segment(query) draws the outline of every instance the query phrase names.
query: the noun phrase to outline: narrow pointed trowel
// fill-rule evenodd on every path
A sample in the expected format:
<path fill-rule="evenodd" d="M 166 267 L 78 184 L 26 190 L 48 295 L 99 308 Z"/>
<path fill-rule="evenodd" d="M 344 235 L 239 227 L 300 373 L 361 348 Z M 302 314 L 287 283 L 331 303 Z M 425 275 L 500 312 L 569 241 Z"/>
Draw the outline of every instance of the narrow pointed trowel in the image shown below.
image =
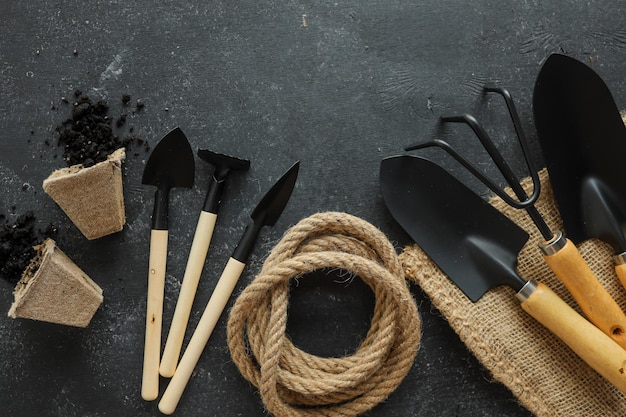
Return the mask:
<path fill-rule="evenodd" d="M 252 223 L 247 226 L 239 242 L 234 250 L 223 271 L 187 347 L 165 392 L 159 404 L 159 410 L 165 414 L 172 414 L 175 410 L 184 390 L 203 351 L 228 301 L 252 251 L 259 233 L 264 226 L 273 226 L 281 215 L 289 200 L 295 185 L 299 169 L 299 162 L 296 162 L 273 186 L 263 197 L 251 214 Z"/>
<path fill-rule="evenodd" d="M 439 166 L 423 158 L 405 155 L 388 158 L 382 161 L 380 169 L 380 181 L 383 198 L 393 217 L 424 251 L 440 268 L 472 301 L 476 302 L 489 290 L 502 285 L 511 287 L 524 310 L 558 337 L 590 366 L 624 393 L 626 393 L 626 374 L 624 368 L 626 353 L 617 343 L 576 312 L 544 284 L 521 278 L 516 271 L 518 253 L 529 238 L 526 232 Z"/>
<path fill-rule="evenodd" d="M 157 145 L 153 150 L 145 166 L 142 180 L 143 184 L 156 186 L 154 206 L 151 222 L 151 228 L 148 285 L 145 344 L 141 395 L 144 399 L 150 401 L 156 399 L 158 395 L 159 375 L 159 359 L 161 344 L 161 332 L 168 238 L 168 228 L 169 196 L 171 188 L 178 187 L 190 188 L 193 184 L 195 171 L 194 158 L 190 144 L 181 129 L 177 128 L 168 133 Z"/>
<path fill-rule="evenodd" d="M 590 238 L 597 238 L 610 244 L 615 252 L 616 274 L 626 289 L 626 182 L 624 178 L 624 158 L 626 154 L 626 129 L 610 91 L 600 76 L 584 63 L 565 55 L 551 54 L 543 65 L 535 84 L 533 96 L 533 112 L 539 140 L 549 174 L 557 204 L 568 236 L 575 244 Z"/>

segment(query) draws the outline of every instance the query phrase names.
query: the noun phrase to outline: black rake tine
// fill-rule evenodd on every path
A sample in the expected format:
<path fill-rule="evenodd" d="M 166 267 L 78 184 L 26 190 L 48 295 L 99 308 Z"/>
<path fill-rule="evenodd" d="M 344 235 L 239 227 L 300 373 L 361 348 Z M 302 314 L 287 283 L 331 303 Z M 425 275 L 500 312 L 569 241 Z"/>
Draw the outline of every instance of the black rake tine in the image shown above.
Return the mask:
<path fill-rule="evenodd" d="M 502 96 L 505 102 L 515 130 L 525 159 L 527 164 L 534 187 L 540 190 L 541 185 L 538 177 L 538 173 L 536 167 L 532 161 L 527 139 L 523 129 L 522 130 L 520 118 L 510 92 L 506 88 L 501 87 L 485 86 L 484 91 L 488 93 L 496 93 Z"/>
<path fill-rule="evenodd" d="M 464 123 L 469 125 L 479 139 L 481 143 L 490 156 L 521 203 L 526 205 L 523 208 L 531 206 L 535 203 L 539 196 L 540 192 L 540 185 L 537 173 L 531 169 L 531 165 L 526 153 L 524 153 L 533 183 L 533 191 L 530 198 L 511 169 L 486 132 L 474 117 L 468 114 L 463 115 L 444 117 L 441 118 L 442 122 L 447 122 Z M 524 203 L 528 201 L 529 205 Z"/>
<path fill-rule="evenodd" d="M 440 139 L 436 139 L 428 142 L 419 143 L 406 147 L 404 151 L 409 151 L 427 148 L 430 147 L 437 147 L 443 150 L 451 156 L 492 191 L 501 198 L 509 205 L 517 209 L 526 209 L 530 207 L 534 204 L 536 199 L 528 199 L 517 201 L 508 194 L 497 184 L 477 169 L 474 165 L 461 155 L 450 145 L 445 141 Z"/>
<path fill-rule="evenodd" d="M 406 151 L 420 149 L 428 147 L 438 147 L 444 150 L 491 190 L 508 204 L 514 208 L 526 210 L 544 238 L 549 241 L 554 235 L 534 205 L 540 195 L 541 187 L 538 174 L 530 157 L 527 140 L 522 128 L 520 119 L 509 91 L 503 88 L 486 86 L 483 92 L 490 93 L 498 93 L 504 98 L 509 114 L 512 120 L 533 185 L 533 192 L 529 197 L 526 192 L 500 152 L 475 117 L 469 114 L 463 114 L 439 118 L 441 122 L 465 123 L 471 128 L 517 197 L 517 201 L 508 195 L 505 191 L 483 174 L 450 146 L 446 141 L 436 139 L 430 142 L 414 144 L 405 148 Z"/>

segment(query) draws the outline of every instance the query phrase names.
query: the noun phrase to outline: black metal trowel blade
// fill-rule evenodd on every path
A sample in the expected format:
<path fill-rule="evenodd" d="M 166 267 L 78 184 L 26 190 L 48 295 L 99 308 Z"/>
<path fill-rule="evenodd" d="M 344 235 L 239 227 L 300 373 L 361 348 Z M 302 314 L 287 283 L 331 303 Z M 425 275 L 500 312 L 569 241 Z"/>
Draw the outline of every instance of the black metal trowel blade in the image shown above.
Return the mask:
<path fill-rule="evenodd" d="M 169 193 L 170 189 L 176 187 L 191 188 L 194 182 L 195 168 L 194 156 L 189 143 L 186 137 L 180 128 L 175 128 L 162 138 L 152 152 L 145 166 L 142 179 L 143 184 L 156 186 L 157 190 L 155 194 L 154 208 L 152 218 L 152 229 L 163 230 L 168 230 L 168 215 Z"/>
<path fill-rule="evenodd" d="M 245 263 L 252 250 L 254 244 L 262 227 L 267 226 L 272 226 L 276 223 L 286 206 L 290 198 L 296 182 L 299 170 L 299 161 L 292 165 L 290 169 L 266 192 L 251 214 L 252 224 L 248 225 L 245 231 L 233 253 L 232 258 Z"/>
<path fill-rule="evenodd" d="M 142 179 L 142 183 L 148 185 L 153 185 L 159 188 L 165 186 L 169 188 L 178 187 L 189 188 L 193 186 L 195 169 L 194 158 L 190 145 L 186 137 L 180 128 L 175 128 L 162 138 L 152 152 L 145 166 Z"/>
<path fill-rule="evenodd" d="M 561 216 L 568 236 L 575 244 L 592 237 L 606 241 L 619 253 L 626 251 L 626 182 L 623 176 L 626 151 L 626 129 L 610 91 L 599 75 L 583 62 L 561 54 L 552 54 L 543 65 L 535 84 L 533 96 L 533 112 L 539 140 Z"/>
<path fill-rule="evenodd" d="M 490 289 L 503 285 L 511 286 L 516 292 L 527 282 L 516 274 L 517 255 L 528 239 L 526 232 L 439 166 L 423 158 L 415 156 L 404 155 L 383 159 L 380 169 L 380 184 L 383 198 L 393 217 L 450 279 L 474 302 Z"/>
<path fill-rule="evenodd" d="M 253 221 L 262 225 L 273 226 L 276 222 L 282 213 L 289 200 L 295 185 L 299 170 L 299 161 L 292 165 L 288 171 L 268 190 L 251 214 Z"/>

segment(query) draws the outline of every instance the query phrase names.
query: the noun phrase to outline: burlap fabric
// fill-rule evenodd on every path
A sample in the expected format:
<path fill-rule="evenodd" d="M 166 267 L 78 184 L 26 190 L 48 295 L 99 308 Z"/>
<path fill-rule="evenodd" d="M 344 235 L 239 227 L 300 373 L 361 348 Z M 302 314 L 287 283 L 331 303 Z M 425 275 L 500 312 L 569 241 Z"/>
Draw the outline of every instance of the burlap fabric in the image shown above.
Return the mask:
<path fill-rule="evenodd" d="M 507 386 L 524 406 L 538 416 L 626 416 L 626 397 L 582 361 L 561 341 L 521 309 L 512 289 L 504 286 L 490 291 L 476 303 L 472 303 L 438 268 L 417 245 L 407 246 L 400 256 L 408 279 L 417 281 L 468 348 L 492 374 L 493 378 Z M 580 310 L 565 288 L 544 262 L 537 244 L 541 241 L 541 236 L 525 211 L 512 209 L 499 198 L 494 198 L 491 203 L 530 234 L 530 238 L 518 257 L 518 271 L 523 278 L 533 278 L 547 285 L 580 313 Z M 615 274 L 611 248 L 603 242 L 592 239 L 578 245 L 580 252 L 598 278 L 623 310 L 626 306 L 626 293 Z M 536 206 L 552 230 L 563 230 L 545 169 L 540 173 L 542 192 Z M 530 179 L 523 181 L 525 189 L 531 189 Z"/>

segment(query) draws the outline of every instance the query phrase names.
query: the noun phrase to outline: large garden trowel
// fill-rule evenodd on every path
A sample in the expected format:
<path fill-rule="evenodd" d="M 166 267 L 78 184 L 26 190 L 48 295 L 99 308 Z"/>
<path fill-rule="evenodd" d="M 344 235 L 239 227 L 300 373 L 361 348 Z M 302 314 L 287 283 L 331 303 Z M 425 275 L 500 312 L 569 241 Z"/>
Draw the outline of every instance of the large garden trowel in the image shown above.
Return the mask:
<path fill-rule="evenodd" d="M 529 238 L 526 232 L 443 169 L 430 161 L 419 157 L 406 155 L 387 158 L 381 162 L 380 181 L 383 198 L 393 217 L 435 263 L 472 301 L 476 302 L 490 289 L 504 285 L 511 287 L 524 310 L 547 328 L 571 348 L 577 355 L 622 392 L 626 394 L 626 375 L 623 371 L 626 358 L 626 352 L 608 336 L 576 312 L 557 295 L 543 284 L 521 278 L 516 271 L 518 253 Z"/>
<path fill-rule="evenodd" d="M 610 244 L 615 252 L 616 272 L 622 284 L 626 289 L 626 182 L 624 178 L 624 159 L 626 155 L 626 129 L 610 91 L 600 76 L 584 63 L 564 55 L 552 54 L 543 65 L 535 84 L 533 98 L 533 112 L 539 140 L 558 206 L 568 237 L 576 244 L 590 238 L 597 238 Z"/>

